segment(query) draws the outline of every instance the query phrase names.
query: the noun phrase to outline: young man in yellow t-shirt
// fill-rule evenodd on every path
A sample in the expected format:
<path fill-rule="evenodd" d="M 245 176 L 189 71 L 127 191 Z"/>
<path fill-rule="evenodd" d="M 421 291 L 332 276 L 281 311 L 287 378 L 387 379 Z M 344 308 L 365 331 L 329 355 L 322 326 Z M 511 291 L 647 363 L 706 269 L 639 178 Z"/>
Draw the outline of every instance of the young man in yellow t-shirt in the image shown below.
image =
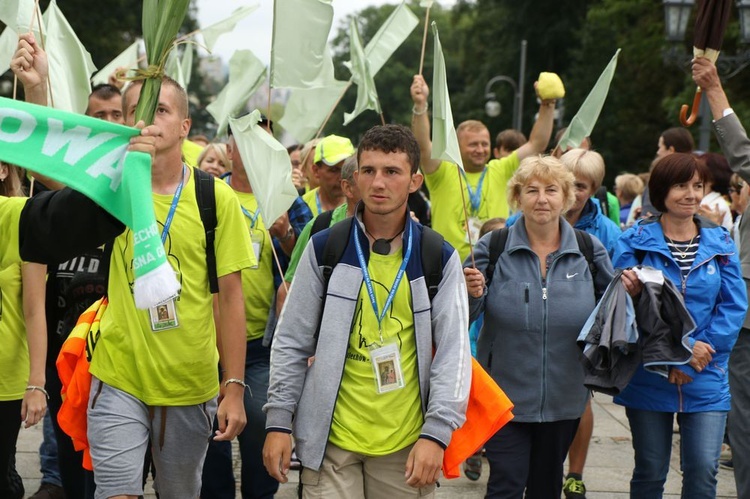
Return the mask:
<path fill-rule="evenodd" d="M 159 130 L 152 168 L 153 201 L 157 221 L 161 227 L 165 251 L 181 285 L 178 296 L 163 304 L 167 307 L 166 319 L 160 318 L 157 307 L 147 310 L 136 310 L 133 298 L 133 234 L 129 229 L 115 239 L 111 257 L 108 289 L 109 305 L 101 321 L 101 332 L 94 352 L 90 370 L 93 376 L 88 414 L 88 432 L 98 497 L 136 497 L 142 494 L 142 462 L 150 441 L 157 474 L 156 482 L 162 497 L 197 497 L 200 491 L 201 472 L 219 393 L 216 369 L 219 358 L 213 312 L 214 299 L 209 291 L 205 232 L 197 205 L 193 172 L 181 161 L 181 145 L 190 128 L 186 93 L 174 80 L 164 77 L 154 121 Z M 236 197 L 225 183 L 215 182 L 217 227 L 214 245 L 219 292 L 216 298 L 219 314 L 217 324 L 222 350 L 223 398 L 218 407 L 219 430 L 213 438 L 225 441 L 233 438 L 244 428 L 244 312 L 240 271 L 255 263 Z M 132 125 L 142 83 L 134 83 L 123 93 L 123 107 L 127 124 Z"/>
<path fill-rule="evenodd" d="M 431 302 L 427 290 L 421 256 L 423 226 L 409 218 L 408 195 L 420 188 L 419 147 L 410 130 L 397 124 L 371 128 L 363 137 L 358 150 L 358 171 L 354 174 L 362 200 L 353 218 L 338 223 L 349 230 L 349 241 L 325 288 L 323 267 L 326 242 L 337 226 L 314 234 L 303 253 L 273 341 L 263 462 L 271 476 L 286 483 L 290 465 L 291 433 L 295 435 L 296 451 L 303 468 L 301 476 L 302 497 L 358 498 L 433 497 L 444 454 L 453 432 L 464 421 L 471 376 L 467 326 L 467 296 L 458 254 L 447 242 L 433 250 L 441 252 L 442 280 Z M 313 363 L 308 369 L 308 358 L 315 356 Z"/>
<path fill-rule="evenodd" d="M 309 207 L 297 196 L 289 210 L 272 223 L 267 224 L 260 212 L 258 202 L 245 169 L 245 160 L 251 168 L 266 168 L 266 165 L 253 165 L 250 158 L 243 158 L 229 126 L 228 154 L 232 162 L 232 171 L 222 178 L 234 191 L 239 200 L 245 224 L 245 230 L 250 234 L 253 250 L 258 262 L 256 266 L 242 270 L 242 284 L 245 308 L 246 348 L 245 381 L 253 396 L 243 399 L 248 423 L 245 429 L 238 437 L 241 465 L 241 490 L 243 498 L 250 499 L 272 497 L 278 489 L 278 482 L 268 474 L 263 465 L 262 450 L 264 440 L 265 417 L 262 408 L 266 401 L 270 364 L 270 347 L 264 338 L 266 331 L 275 325 L 274 299 L 277 285 L 282 278 L 274 261 L 273 250 L 275 246 L 280 265 L 285 270 L 299 235 L 312 217 Z M 213 442 L 205 463 L 202 497 L 212 497 L 220 495 L 222 490 L 234 490 L 230 442 Z"/>
<path fill-rule="evenodd" d="M 432 147 L 427 99 L 429 95 L 429 88 L 421 75 L 415 75 L 410 89 L 413 103 L 412 129 L 419 143 L 422 157 L 421 167 L 430 196 L 432 212 L 432 228 L 441 233 L 450 244 L 458 250 L 462 259 L 466 259 L 470 251 L 467 227 L 470 231 L 472 244 L 476 243 L 481 225 L 490 218 L 508 217 L 509 209 L 506 197 L 507 183 L 524 157 L 544 153 L 552 133 L 555 103 L 554 99 L 541 101 L 538 118 L 532 129 L 527 142 L 505 158 L 490 160 L 491 143 L 488 129 L 480 121 L 470 120 L 462 123 L 456 128 L 464 173 L 454 164 L 432 158 Z"/>

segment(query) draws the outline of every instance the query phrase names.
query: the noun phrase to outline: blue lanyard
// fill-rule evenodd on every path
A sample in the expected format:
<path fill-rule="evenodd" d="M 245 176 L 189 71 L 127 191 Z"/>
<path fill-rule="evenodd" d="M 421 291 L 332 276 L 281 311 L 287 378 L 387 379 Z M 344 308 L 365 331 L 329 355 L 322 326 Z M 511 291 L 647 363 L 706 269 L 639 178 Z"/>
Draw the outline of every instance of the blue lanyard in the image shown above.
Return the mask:
<path fill-rule="evenodd" d="M 165 221 L 161 237 L 162 245 L 166 242 L 171 224 L 174 217 L 184 184 L 185 176 L 187 168 L 183 164 L 182 177 L 180 183 L 179 183 L 173 196 L 173 198 L 167 217 Z"/>
<path fill-rule="evenodd" d="M 316 191 L 315 199 L 316 203 L 316 206 L 319 214 L 323 213 L 319 193 L 319 191 Z"/>
<path fill-rule="evenodd" d="M 260 213 L 259 209 L 252 213 L 244 207 L 245 206 L 240 205 L 242 211 L 245 216 L 250 219 L 251 223 L 251 228 L 255 228 L 256 223 Z M 225 183 L 231 187 L 230 179 L 231 175 L 230 174 L 225 177 Z"/>
<path fill-rule="evenodd" d="M 242 206 L 241 205 L 241 209 L 243 213 L 246 217 L 250 219 L 251 223 L 251 228 L 255 228 L 256 223 L 260 213 L 259 209 L 258 209 L 253 213 L 252 213 L 244 207 Z"/>
<path fill-rule="evenodd" d="M 411 254 L 412 246 L 412 227 L 410 223 L 407 239 L 407 248 L 400 267 L 398 271 L 381 312 L 378 311 L 378 306 L 374 290 L 362 249 L 359 237 L 359 229 L 357 220 L 353 221 L 354 229 L 354 237 L 356 250 L 360 266 L 365 284 L 372 307 L 378 323 L 381 346 L 383 342 L 382 329 L 382 321 L 391 305 L 403 276 Z"/>
<path fill-rule="evenodd" d="M 472 210 L 472 214 L 476 216 L 478 215 L 479 209 L 481 203 L 481 199 L 483 182 L 485 178 L 487 172 L 487 168 L 485 167 L 481 174 L 476 190 L 472 190 L 472 188 L 469 183 L 464 170 L 461 170 L 468 192 Z"/>

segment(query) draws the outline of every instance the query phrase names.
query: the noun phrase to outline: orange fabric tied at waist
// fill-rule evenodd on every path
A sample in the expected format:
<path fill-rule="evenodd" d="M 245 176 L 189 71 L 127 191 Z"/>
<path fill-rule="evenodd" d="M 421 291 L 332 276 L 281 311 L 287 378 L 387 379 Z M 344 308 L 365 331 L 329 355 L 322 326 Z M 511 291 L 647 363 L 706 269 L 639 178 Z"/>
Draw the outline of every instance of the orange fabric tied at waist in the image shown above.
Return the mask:
<path fill-rule="evenodd" d="M 460 465 L 478 450 L 501 428 L 513 418 L 512 410 L 514 405 L 507 396 L 477 361 L 472 358 L 472 379 L 465 424 L 453 433 L 450 443 L 445 452 L 442 466 L 443 474 L 446 479 L 458 478 L 460 474 Z"/>
<path fill-rule="evenodd" d="M 99 333 L 99 324 L 102 316 L 107 307 L 107 298 L 103 297 L 90 306 L 79 318 L 76 325 L 64 343 L 56 361 L 56 365 L 62 385 L 62 405 L 58 414 L 58 422 L 62 430 L 71 437 L 75 450 L 83 452 L 83 467 L 88 470 L 93 470 L 87 435 L 87 411 L 91 382 L 91 375 L 89 371 L 89 365 L 91 354 Z"/>

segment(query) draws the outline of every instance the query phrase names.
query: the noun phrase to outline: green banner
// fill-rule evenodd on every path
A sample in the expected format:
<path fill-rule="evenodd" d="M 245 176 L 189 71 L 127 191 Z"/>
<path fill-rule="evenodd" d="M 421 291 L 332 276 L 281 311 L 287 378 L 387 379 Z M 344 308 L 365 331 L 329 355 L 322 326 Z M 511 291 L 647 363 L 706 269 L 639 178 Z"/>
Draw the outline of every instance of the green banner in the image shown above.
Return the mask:
<path fill-rule="evenodd" d="M 93 118 L 0 97 L 0 160 L 27 168 L 65 184 L 89 197 L 132 230 L 134 246 L 135 300 L 137 308 L 148 308 L 176 296 L 179 285 L 166 258 L 154 212 L 151 191 L 151 163 L 148 154 L 127 151 L 130 138 L 139 134 L 139 130 Z"/>

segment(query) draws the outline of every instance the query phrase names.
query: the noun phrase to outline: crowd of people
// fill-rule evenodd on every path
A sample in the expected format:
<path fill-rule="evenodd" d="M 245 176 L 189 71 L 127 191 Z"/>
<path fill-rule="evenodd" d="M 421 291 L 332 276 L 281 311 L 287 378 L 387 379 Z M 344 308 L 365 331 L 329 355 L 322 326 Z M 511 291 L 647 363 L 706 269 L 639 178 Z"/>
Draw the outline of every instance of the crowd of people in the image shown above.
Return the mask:
<path fill-rule="evenodd" d="M 139 497 L 150 472 L 160 498 L 234 498 L 236 489 L 231 441 L 238 438 L 242 498 L 269 498 L 299 468 L 300 497 L 433 497 L 453 434 L 466 420 L 473 356 L 514 403 L 514 418 L 465 461 L 464 473 L 474 481 L 482 474 L 482 454 L 489 463 L 488 498 L 585 498 L 583 472 L 594 420 L 577 338 L 612 283 L 622 284 L 639 322 L 653 334 L 641 340 L 669 352 L 656 370 L 646 355 L 614 402 L 626 407 L 635 453 L 630 497 L 661 498 L 669 465 L 675 416 L 679 427 L 684 497 L 715 497 L 720 454 L 728 443 L 739 497 L 750 497 L 750 329 L 745 279 L 750 279 L 750 229 L 743 215 L 750 195 L 750 141 L 726 99 L 713 64 L 697 58 L 692 74 L 709 101 L 722 154 L 695 152 L 690 132 L 681 128 L 665 130 L 649 173 L 617 175 L 611 194 L 604 184 L 606 163 L 587 138 L 577 148 L 559 152 L 552 140 L 555 100 L 543 100 L 528 139 L 517 129 L 500 132 L 493 149 L 488 128 L 479 121 L 465 121 L 456 128 L 463 167 L 432 158 L 428 85 L 420 75 L 411 81 L 412 127 L 394 124 L 373 127 L 354 145 L 349 138 L 331 135 L 288 148 L 297 198 L 278 220 L 264 220 L 247 169 L 264 168 L 241 154 L 230 125 L 226 143 L 191 136 L 187 92 L 165 76 L 153 126 L 134 122 L 141 82 L 94 86 L 86 115 L 142 129 L 129 148 L 152 155 L 153 204 L 167 258 L 182 286 L 178 296 L 149 310 L 137 310 L 133 297 L 133 233 L 79 194 L 50 179 L 35 175 L 33 197 L 22 189 L 31 176 L 14 165 L 0 163 L 0 337 L 0 497 L 22 498 L 25 490 L 14 466 L 19 427 L 43 423 L 42 484 L 33 499 Z M 90 355 L 90 392 L 84 420 L 89 446 L 76 446 L 57 421 L 64 401 L 55 360 L 80 316 L 103 295 L 108 299 Z M 47 105 L 47 60 L 32 34 L 22 35 L 11 65 L 31 103 Z M 183 150 L 187 140 L 203 147 L 194 161 Z M 215 216 L 215 228 L 205 226 L 205 212 Z M 682 316 L 663 311 L 670 306 L 686 310 Z M 272 135 L 272 122 L 261 122 Z"/>

